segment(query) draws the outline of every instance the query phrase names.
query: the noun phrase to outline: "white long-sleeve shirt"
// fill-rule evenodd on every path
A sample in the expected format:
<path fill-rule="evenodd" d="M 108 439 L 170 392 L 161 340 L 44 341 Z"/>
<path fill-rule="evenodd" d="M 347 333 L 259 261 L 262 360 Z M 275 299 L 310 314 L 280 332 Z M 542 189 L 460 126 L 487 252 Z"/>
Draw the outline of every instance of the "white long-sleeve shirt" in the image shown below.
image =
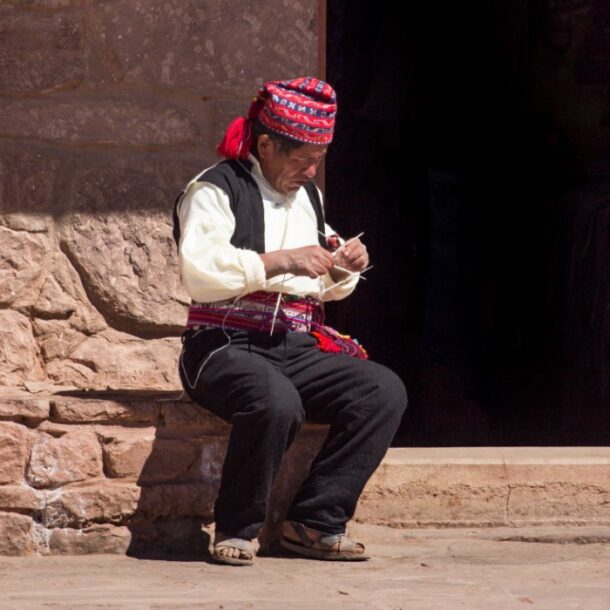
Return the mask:
<path fill-rule="evenodd" d="M 359 274 L 354 274 L 338 286 L 329 274 L 315 278 L 288 274 L 266 279 L 264 265 L 258 253 L 252 250 L 237 248 L 230 243 L 235 227 L 235 219 L 231 209 L 228 195 L 220 188 L 208 182 L 197 182 L 198 175 L 189 183 L 178 207 L 181 235 L 179 246 L 180 271 L 186 290 L 194 301 L 203 303 L 223 300 L 260 290 L 307 296 L 316 296 L 325 301 L 342 299 L 352 293 L 359 279 Z M 257 159 L 250 155 L 253 164 L 251 172 L 261 192 L 264 210 L 265 248 L 267 252 L 319 244 L 316 215 L 304 187 L 289 195 L 283 195 L 275 190 L 264 177 Z M 334 230 L 326 223 L 325 232 L 327 236 L 334 234 Z"/>

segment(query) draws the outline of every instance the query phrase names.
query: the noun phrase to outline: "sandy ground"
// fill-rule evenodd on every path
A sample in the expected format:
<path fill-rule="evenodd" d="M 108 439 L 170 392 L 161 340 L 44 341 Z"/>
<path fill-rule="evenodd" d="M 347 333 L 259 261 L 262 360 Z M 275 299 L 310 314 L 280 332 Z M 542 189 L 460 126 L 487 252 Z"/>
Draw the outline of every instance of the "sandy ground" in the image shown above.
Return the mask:
<path fill-rule="evenodd" d="M 247 609 L 265 610 L 304 609 L 432 609 L 525 608 L 557 610 L 579 608 L 589 610 L 610 609 L 610 528 L 546 528 L 443 530 L 400 530 L 371 526 L 355 526 L 352 530 L 374 556 L 371 561 L 364 563 L 334 563 L 284 557 L 259 557 L 252 567 L 232 567 L 213 564 L 206 558 L 152 560 L 112 555 L 0 558 L 0 609 L 46 608 L 73 609 Z"/>

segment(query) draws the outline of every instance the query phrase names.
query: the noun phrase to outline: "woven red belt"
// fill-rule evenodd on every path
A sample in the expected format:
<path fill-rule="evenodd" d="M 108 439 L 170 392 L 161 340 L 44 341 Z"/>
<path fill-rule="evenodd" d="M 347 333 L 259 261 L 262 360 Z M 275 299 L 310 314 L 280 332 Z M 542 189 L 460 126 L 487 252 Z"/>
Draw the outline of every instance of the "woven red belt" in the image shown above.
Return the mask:
<path fill-rule="evenodd" d="M 315 337 L 321 350 L 328 352 L 345 354 L 367 360 L 368 355 L 355 339 L 339 333 L 331 327 L 324 325 L 324 306 L 319 300 L 312 297 L 298 297 L 294 295 L 282 295 L 276 312 L 278 293 L 257 291 L 232 300 L 209 303 L 192 303 L 189 309 L 187 327 L 192 329 L 209 328 L 271 332 L 306 332 Z"/>

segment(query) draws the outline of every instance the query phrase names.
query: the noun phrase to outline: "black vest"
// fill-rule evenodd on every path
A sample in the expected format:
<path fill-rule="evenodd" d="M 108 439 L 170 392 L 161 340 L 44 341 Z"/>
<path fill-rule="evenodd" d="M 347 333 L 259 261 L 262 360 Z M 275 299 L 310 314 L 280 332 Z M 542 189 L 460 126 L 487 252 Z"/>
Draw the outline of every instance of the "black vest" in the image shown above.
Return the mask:
<path fill-rule="evenodd" d="M 249 249 L 259 253 L 265 253 L 265 245 L 264 208 L 260 190 L 250 171 L 253 164 L 248 160 L 224 160 L 203 173 L 196 181 L 201 182 L 209 182 L 223 190 L 229 198 L 232 212 L 235 218 L 235 230 L 229 243 L 238 248 Z M 304 186 L 316 215 L 319 242 L 322 247 L 326 248 L 324 213 L 317 189 L 313 182 L 309 181 Z M 186 191 L 183 190 L 178 196 L 174 205 L 173 218 L 173 234 L 177 247 L 180 239 L 180 225 L 177 211 L 179 202 Z"/>

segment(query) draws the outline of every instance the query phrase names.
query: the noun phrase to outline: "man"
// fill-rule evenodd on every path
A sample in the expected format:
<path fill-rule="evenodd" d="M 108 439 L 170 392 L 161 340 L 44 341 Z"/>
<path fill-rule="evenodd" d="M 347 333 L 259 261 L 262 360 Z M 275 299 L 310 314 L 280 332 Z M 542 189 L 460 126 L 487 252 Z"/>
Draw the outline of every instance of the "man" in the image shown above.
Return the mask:
<path fill-rule="evenodd" d="M 180 363 L 180 375 L 186 392 L 194 401 L 233 424 L 215 508 L 216 529 L 213 556 L 219 562 L 237 565 L 252 564 L 255 554 L 254 540 L 264 521 L 270 490 L 283 458 L 304 419 L 331 424 L 329 434 L 291 506 L 283 527 L 281 545 L 301 555 L 320 559 L 367 560 L 364 546 L 346 536 L 346 524 L 353 514 L 362 489 L 388 449 L 407 403 L 403 384 L 393 372 L 371 361 L 356 341 L 323 324 L 323 301 L 341 299 L 351 294 L 370 259 L 360 239 L 342 241 L 324 221 L 321 193 L 312 181 L 332 139 L 336 110 L 335 94 L 330 85 L 309 76 L 292 80 L 265 83 L 246 116 L 232 122 L 218 150 L 226 159 L 194 178 L 178 199 L 174 217 L 182 278 L 192 300 Z"/>

